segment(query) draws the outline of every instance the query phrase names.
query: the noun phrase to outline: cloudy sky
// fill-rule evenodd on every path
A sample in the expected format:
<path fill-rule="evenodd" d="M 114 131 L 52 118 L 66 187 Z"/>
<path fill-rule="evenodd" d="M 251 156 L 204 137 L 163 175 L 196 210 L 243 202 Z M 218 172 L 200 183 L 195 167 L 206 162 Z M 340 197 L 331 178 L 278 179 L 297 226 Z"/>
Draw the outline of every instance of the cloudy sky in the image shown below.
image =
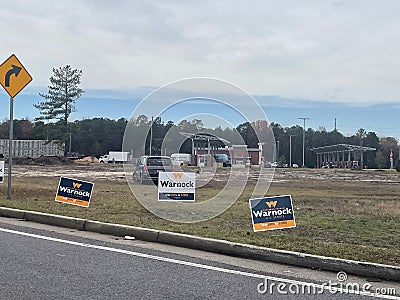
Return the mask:
<path fill-rule="evenodd" d="M 63 1 L 13 1 L 2 2 L 0 13 L 1 31 L 0 61 L 6 59 L 11 53 L 15 53 L 35 79 L 24 92 L 38 95 L 37 91 L 45 92 L 52 68 L 67 65 L 83 70 L 82 88 L 87 91 L 85 98 L 101 97 L 102 89 L 118 98 L 123 92 L 144 96 L 149 89 L 188 77 L 212 77 L 232 82 L 253 95 L 264 96 L 274 95 L 288 99 L 303 99 L 321 102 L 342 103 L 355 106 L 365 106 L 389 104 L 394 108 L 400 106 L 399 72 L 400 68 L 400 2 L 395 0 L 377 1 L 204 1 Z M 2 91 L 0 103 L 4 104 L 6 95 Z M 38 114 L 31 105 L 32 115 Z"/>

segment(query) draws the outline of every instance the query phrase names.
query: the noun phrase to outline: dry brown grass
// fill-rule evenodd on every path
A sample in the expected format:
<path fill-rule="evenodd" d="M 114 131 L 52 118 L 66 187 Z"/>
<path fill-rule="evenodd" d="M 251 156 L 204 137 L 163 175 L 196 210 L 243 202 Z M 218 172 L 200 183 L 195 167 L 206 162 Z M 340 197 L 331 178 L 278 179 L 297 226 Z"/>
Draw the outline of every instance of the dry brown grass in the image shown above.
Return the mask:
<path fill-rule="evenodd" d="M 192 224 L 183 224 L 171 222 L 158 218 L 148 211 L 136 200 L 122 176 L 120 166 L 102 166 L 89 164 L 70 167 L 48 166 L 44 168 L 39 166 L 26 166 L 16 167 L 13 183 L 13 200 L 6 200 L 7 184 L 0 185 L 0 205 L 4 206 L 84 218 L 186 233 L 269 247 L 329 256 L 388 264 L 400 265 L 400 239 L 398 222 L 400 214 L 400 177 L 398 173 L 369 171 L 357 172 L 334 172 L 334 170 L 278 170 L 267 195 L 280 195 L 289 194 L 293 197 L 297 227 L 292 229 L 253 233 L 248 202 L 252 189 L 250 184 L 233 206 L 221 215 L 208 221 Z M 54 199 L 60 174 L 75 174 L 70 176 L 92 181 L 95 185 L 91 204 L 88 209 L 55 202 Z M 200 199 L 216 194 L 221 182 L 198 189 L 196 196 Z"/>

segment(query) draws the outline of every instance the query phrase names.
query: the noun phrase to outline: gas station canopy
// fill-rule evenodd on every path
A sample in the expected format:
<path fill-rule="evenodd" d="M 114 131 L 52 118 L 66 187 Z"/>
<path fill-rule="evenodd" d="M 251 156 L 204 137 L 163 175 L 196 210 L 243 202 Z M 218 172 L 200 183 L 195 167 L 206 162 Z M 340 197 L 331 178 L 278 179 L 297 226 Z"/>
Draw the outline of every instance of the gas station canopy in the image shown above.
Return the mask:
<path fill-rule="evenodd" d="M 231 143 L 230 142 L 224 139 L 211 134 L 205 133 L 193 133 L 195 134 L 190 133 L 180 132 L 180 134 L 196 142 L 207 142 L 213 143 L 211 142 L 225 143 L 223 144 L 228 145 Z"/>
<path fill-rule="evenodd" d="M 364 169 L 364 152 L 371 151 L 376 151 L 376 148 L 355 145 L 347 144 L 338 144 L 326 146 L 313 148 L 310 150 L 316 153 L 316 168 L 326 167 L 349 168 L 357 168 Z"/>
<path fill-rule="evenodd" d="M 360 146 L 348 144 L 335 144 L 337 145 L 332 145 L 314 148 L 310 150 L 313 151 L 317 153 L 317 154 L 322 153 L 333 152 L 352 151 L 364 151 L 362 152 L 370 151 L 376 151 L 376 149 L 375 148 Z"/>

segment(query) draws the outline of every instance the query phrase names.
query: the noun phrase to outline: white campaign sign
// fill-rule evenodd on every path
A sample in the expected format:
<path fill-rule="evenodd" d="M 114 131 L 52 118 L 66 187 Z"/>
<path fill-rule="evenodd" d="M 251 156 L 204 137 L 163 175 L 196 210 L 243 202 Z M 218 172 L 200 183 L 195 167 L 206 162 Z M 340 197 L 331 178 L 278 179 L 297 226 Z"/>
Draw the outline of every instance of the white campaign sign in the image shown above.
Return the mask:
<path fill-rule="evenodd" d="M 160 172 L 158 182 L 158 201 L 195 201 L 195 173 L 183 172 Z"/>

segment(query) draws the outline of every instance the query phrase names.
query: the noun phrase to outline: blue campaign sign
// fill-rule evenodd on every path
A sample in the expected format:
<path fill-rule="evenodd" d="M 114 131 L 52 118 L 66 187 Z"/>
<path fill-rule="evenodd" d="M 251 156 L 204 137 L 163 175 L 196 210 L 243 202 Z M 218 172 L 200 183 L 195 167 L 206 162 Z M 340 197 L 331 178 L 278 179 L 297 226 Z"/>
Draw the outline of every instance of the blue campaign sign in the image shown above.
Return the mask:
<path fill-rule="evenodd" d="M 260 231 L 276 229 L 296 227 L 291 195 L 285 195 L 283 196 L 267 197 L 261 198 L 249 199 L 250 211 L 251 209 L 253 227 L 254 231 Z"/>
<path fill-rule="evenodd" d="M 61 177 L 56 195 L 55 201 L 60 202 L 86 207 L 89 207 L 91 197 L 93 188 L 93 183 L 79 180 L 65 177 Z"/>
<path fill-rule="evenodd" d="M 0 161 L 0 183 L 3 183 L 4 181 L 4 161 Z"/>

